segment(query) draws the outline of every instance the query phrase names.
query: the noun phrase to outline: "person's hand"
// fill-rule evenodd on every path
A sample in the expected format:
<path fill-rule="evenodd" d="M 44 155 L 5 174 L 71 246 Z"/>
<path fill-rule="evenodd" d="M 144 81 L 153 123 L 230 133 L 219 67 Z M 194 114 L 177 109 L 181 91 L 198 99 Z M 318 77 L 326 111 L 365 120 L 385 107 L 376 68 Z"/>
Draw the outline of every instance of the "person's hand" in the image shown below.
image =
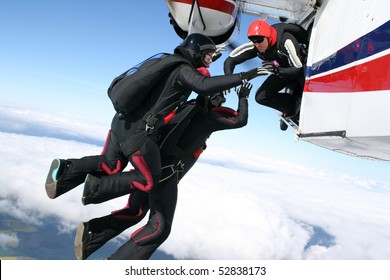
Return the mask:
<path fill-rule="evenodd" d="M 248 82 L 244 82 L 239 89 L 238 88 L 237 94 L 239 98 L 248 98 L 248 97 L 253 86 L 252 84 Z"/>
<path fill-rule="evenodd" d="M 226 95 L 230 93 L 231 89 L 226 89 L 228 90 L 224 90 L 222 91 L 223 95 Z"/>
<path fill-rule="evenodd" d="M 271 74 L 278 74 L 279 70 L 279 63 L 275 60 L 273 61 L 263 61 L 262 66 L 263 68 Z"/>
<path fill-rule="evenodd" d="M 242 80 L 244 81 L 248 81 L 256 77 L 261 76 L 267 75 L 270 73 L 263 67 L 258 67 L 256 68 L 255 68 L 246 72 L 241 72 L 240 75 Z"/>

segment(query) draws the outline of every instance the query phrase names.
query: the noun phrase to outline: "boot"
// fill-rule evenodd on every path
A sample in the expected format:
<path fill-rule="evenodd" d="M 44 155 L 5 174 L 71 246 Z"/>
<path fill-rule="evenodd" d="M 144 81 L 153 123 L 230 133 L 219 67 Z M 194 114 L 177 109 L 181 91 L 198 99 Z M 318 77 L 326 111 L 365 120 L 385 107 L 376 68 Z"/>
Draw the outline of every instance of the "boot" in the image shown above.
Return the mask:
<path fill-rule="evenodd" d="M 46 192 L 49 198 L 53 199 L 67 192 L 75 187 L 80 184 L 80 180 L 66 180 L 70 178 L 69 176 L 71 163 L 65 160 L 61 159 L 54 159 L 50 167 L 47 177 L 45 185 Z"/>
<path fill-rule="evenodd" d="M 286 131 L 288 127 L 288 126 L 281 118 L 280 121 L 280 128 L 282 131 Z"/>
<path fill-rule="evenodd" d="M 83 260 L 87 259 L 90 255 L 100 248 L 110 240 L 115 237 L 121 233 L 126 229 L 132 225 L 132 224 L 125 221 L 118 223 L 113 223 L 113 219 L 112 215 L 108 215 L 103 217 L 93 219 L 88 222 L 81 222 L 78 226 L 74 242 L 74 249 L 75 255 L 78 260 Z"/>
<path fill-rule="evenodd" d="M 107 176 L 104 176 L 100 178 L 92 175 L 88 174 L 85 181 L 83 194 L 82 198 L 82 202 L 84 205 L 101 203 L 130 193 L 133 189 L 131 185 L 133 181 L 137 181 L 146 184 L 146 180 L 135 172 L 131 171 L 129 172 L 122 172 Z"/>

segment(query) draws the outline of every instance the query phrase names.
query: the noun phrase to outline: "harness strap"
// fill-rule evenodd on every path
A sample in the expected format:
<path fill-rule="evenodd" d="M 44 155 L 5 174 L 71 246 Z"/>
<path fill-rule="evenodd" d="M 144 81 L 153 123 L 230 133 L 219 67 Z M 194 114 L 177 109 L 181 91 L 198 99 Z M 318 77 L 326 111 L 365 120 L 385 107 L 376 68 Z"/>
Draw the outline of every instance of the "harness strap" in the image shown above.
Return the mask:
<path fill-rule="evenodd" d="M 159 183 L 163 182 L 171 177 L 176 174 L 184 171 L 184 164 L 183 164 L 180 159 L 176 165 L 173 164 L 165 166 L 161 168 L 162 173 L 160 178 Z"/>
<path fill-rule="evenodd" d="M 205 147 L 200 147 L 198 150 L 193 153 L 193 155 L 195 159 L 199 158 L 199 157 L 203 152 L 205 149 Z"/>

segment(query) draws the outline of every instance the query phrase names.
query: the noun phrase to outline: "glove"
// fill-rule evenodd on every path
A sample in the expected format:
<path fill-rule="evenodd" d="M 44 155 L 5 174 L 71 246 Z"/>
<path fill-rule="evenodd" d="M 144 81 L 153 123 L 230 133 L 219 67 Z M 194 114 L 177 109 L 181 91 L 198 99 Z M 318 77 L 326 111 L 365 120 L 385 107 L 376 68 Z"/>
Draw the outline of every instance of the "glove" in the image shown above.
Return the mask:
<path fill-rule="evenodd" d="M 250 92 L 253 86 L 252 84 L 248 82 L 244 82 L 240 88 L 238 89 L 237 94 L 239 98 L 248 98 Z"/>
<path fill-rule="evenodd" d="M 228 90 L 224 90 L 222 91 L 223 95 L 226 95 L 230 93 L 231 89 L 226 89 Z"/>
<path fill-rule="evenodd" d="M 248 81 L 258 76 L 268 75 L 270 73 L 263 67 L 259 67 L 255 68 L 246 72 L 241 72 L 240 75 L 242 80 L 244 81 Z"/>
<path fill-rule="evenodd" d="M 273 74 L 277 75 L 279 72 L 279 67 L 280 67 L 279 63 L 275 60 L 273 61 L 265 61 L 262 63 L 263 69 L 264 69 L 270 73 Z"/>

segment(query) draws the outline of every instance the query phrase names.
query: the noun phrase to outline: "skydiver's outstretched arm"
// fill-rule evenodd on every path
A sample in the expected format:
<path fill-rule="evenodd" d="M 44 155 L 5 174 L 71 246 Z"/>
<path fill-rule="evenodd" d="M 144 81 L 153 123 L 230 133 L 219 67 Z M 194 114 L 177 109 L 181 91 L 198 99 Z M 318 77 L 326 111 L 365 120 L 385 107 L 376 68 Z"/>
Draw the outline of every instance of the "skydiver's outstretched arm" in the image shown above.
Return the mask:
<path fill-rule="evenodd" d="M 182 65 L 182 71 L 179 73 L 178 78 L 179 83 L 186 88 L 188 88 L 200 95 L 204 95 L 206 96 L 213 95 L 218 92 L 221 92 L 240 85 L 245 82 L 255 78 L 259 76 L 268 75 L 263 71 L 262 67 L 255 68 L 245 72 L 241 72 L 237 74 L 222 75 L 209 77 L 202 76 L 198 71 L 195 71 L 187 65 Z"/>
<path fill-rule="evenodd" d="M 248 83 L 244 83 L 239 89 L 237 93 L 239 98 L 239 102 L 237 112 L 229 108 L 221 107 L 216 107 L 211 110 L 209 121 L 213 131 L 223 130 L 228 129 L 232 129 L 244 127 L 247 123 L 248 119 L 248 98 L 250 91 L 252 88 L 252 84 Z"/>
<path fill-rule="evenodd" d="M 230 56 L 224 61 L 224 73 L 227 74 L 233 74 L 235 66 L 244 62 L 247 60 L 254 58 L 257 56 L 256 48 L 254 46 L 253 49 L 248 50 L 234 57 Z"/>

